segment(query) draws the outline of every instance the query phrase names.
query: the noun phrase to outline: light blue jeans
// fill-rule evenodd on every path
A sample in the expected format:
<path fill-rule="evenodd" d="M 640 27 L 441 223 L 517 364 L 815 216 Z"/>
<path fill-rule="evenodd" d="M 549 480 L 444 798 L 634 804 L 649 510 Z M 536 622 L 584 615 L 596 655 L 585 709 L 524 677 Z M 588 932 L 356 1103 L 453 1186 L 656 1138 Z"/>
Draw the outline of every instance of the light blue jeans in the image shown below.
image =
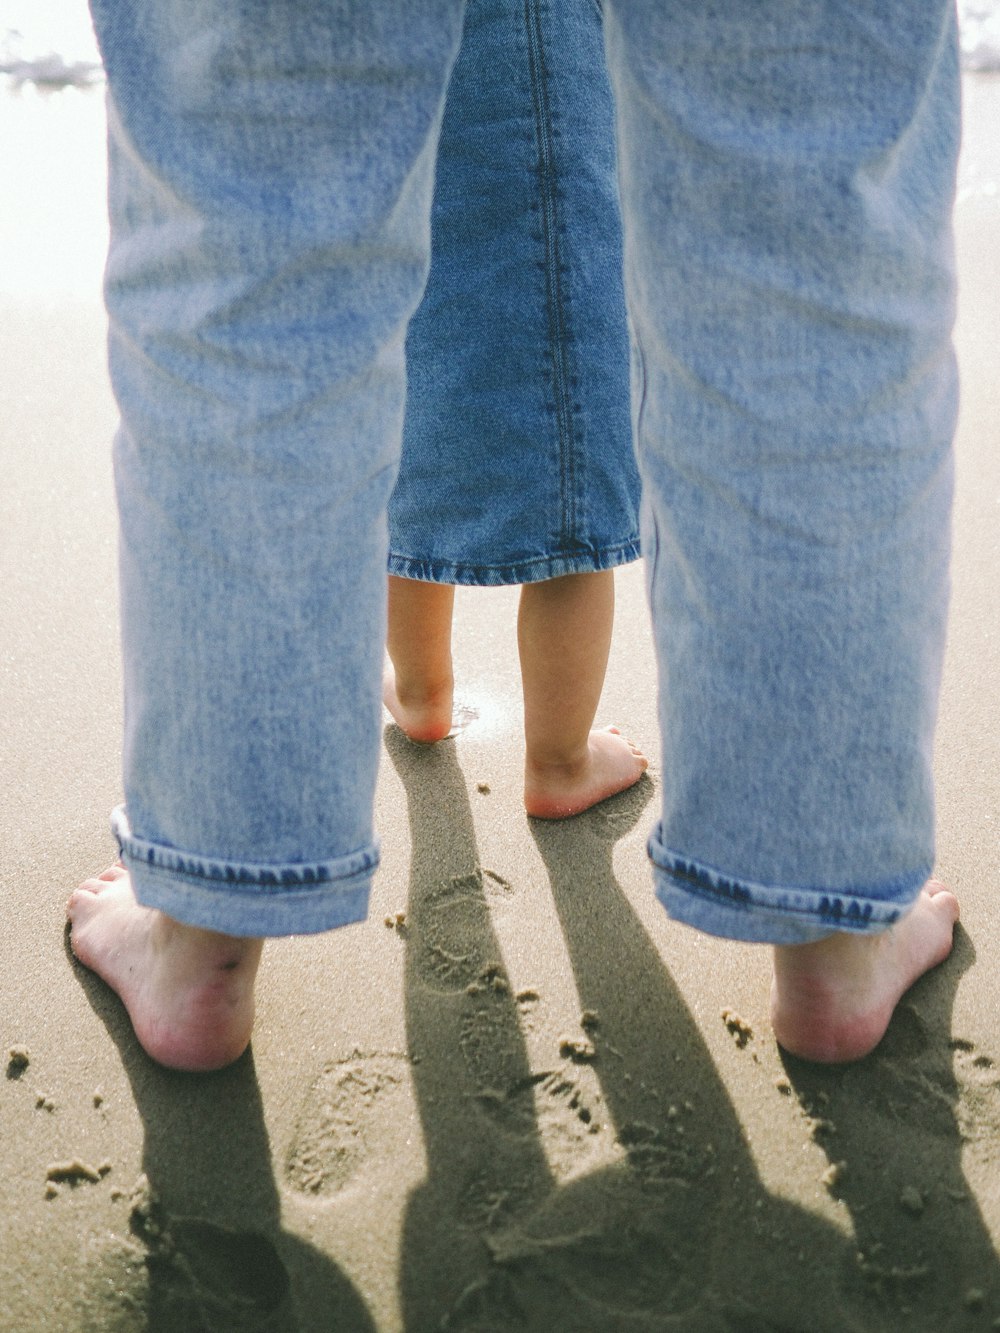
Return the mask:
<path fill-rule="evenodd" d="M 949 223 L 959 128 L 955 17 L 947 0 L 777 0 L 693 6 L 674 0 L 607 0 L 607 64 L 615 93 L 627 294 L 637 349 L 635 413 L 663 730 L 663 812 L 651 845 L 658 895 L 675 918 L 733 938 L 787 942 L 887 927 L 911 904 L 933 863 L 931 745 L 944 634 L 956 377 L 950 341 L 954 280 Z M 403 339 L 426 282 L 435 151 L 448 78 L 461 35 L 462 1 L 166 0 L 144 7 L 93 0 L 109 81 L 112 240 L 107 275 L 111 371 L 123 421 L 116 445 L 126 697 L 125 806 L 114 822 L 140 900 L 191 923 L 250 936 L 321 930 L 362 917 L 378 853 L 370 825 L 378 748 L 388 500 L 398 463 L 405 390 Z"/>

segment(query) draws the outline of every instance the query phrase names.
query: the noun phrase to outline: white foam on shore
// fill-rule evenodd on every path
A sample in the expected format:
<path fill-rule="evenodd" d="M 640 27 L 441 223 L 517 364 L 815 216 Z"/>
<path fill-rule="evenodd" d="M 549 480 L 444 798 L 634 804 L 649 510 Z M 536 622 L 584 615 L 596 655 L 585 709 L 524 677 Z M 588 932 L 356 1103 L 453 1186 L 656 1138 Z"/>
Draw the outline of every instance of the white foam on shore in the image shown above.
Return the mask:
<path fill-rule="evenodd" d="M 42 91 L 87 87 L 102 81 L 100 58 L 85 0 L 4 0 L 3 24 L 0 28 L 0 73 L 14 90 L 30 85 Z M 1000 0 L 958 0 L 963 68 L 971 71 L 1000 72 Z"/>
<path fill-rule="evenodd" d="M 85 88 L 103 81 L 102 67 L 86 0 L 3 0 L 2 19 L 0 26 L 0 74 L 7 76 L 1 81 L 15 93 L 29 86 L 41 91 L 55 92 L 71 88 Z"/>
<path fill-rule="evenodd" d="M 89 11 L 87 0 L 3 0 L 0 10 L 0 53 L 3 59 L 20 59 L 30 64 L 41 61 L 41 72 L 45 72 L 45 62 L 54 56 L 70 67 L 78 63 L 99 63 L 100 59 Z"/>
<path fill-rule="evenodd" d="M 55 52 L 32 60 L 25 60 L 8 57 L 0 60 L 0 74 L 6 75 L 16 91 L 27 85 L 32 85 L 42 91 L 60 91 L 66 88 L 83 88 L 92 86 L 103 81 L 104 76 L 101 64 L 97 62 L 78 61 L 68 62 Z"/>
<path fill-rule="evenodd" d="M 959 14 L 963 68 L 971 71 L 988 72 L 1000 72 L 1000 0 L 959 0 Z"/>

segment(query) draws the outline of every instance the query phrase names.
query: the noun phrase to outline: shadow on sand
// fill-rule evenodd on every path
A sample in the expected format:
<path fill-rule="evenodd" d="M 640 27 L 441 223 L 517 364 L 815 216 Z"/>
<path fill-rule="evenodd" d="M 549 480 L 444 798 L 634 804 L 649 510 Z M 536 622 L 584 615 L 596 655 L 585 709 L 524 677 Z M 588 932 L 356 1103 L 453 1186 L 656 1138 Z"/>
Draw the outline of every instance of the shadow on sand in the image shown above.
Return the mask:
<path fill-rule="evenodd" d="M 544 1066 L 530 1060 L 525 1039 L 539 995 L 512 990 L 491 921 L 491 907 L 519 890 L 481 865 L 467 789 L 453 744 L 417 748 L 390 727 L 385 745 L 406 789 L 412 845 L 405 973 L 407 1038 L 427 1165 L 427 1176 L 407 1200 L 399 1280 L 405 1332 L 625 1333 L 629 1330 L 816 1333 L 988 1329 L 1000 1313 L 997 1257 L 962 1171 L 962 1152 L 993 1143 L 1000 1132 L 1000 1089 L 992 1059 L 950 1033 L 954 992 L 974 950 L 960 930 L 953 959 L 909 992 L 880 1048 L 863 1063 L 823 1070 L 788 1058 L 774 1096 L 787 1154 L 826 1153 L 828 1187 L 843 1204 L 837 1224 L 767 1190 L 736 1111 L 687 1006 L 614 875 L 614 844 L 634 828 L 652 794 L 648 779 L 607 805 L 565 823 L 529 823 L 549 880 L 583 1008 L 579 1037 L 565 1041 Z M 77 965 L 77 976 L 121 1053 L 144 1126 L 144 1185 L 132 1194 L 130 1234 L 93 1240 L 79 1327 L 94 1333 L 334 1330 L 338 1333 L 372 1333 L 375 1327 L 361 1299 L 332 1258 L 281 1228 L 279 1193 L 251 1054 L 217 1075 L 180 1075 L 156 1067 L 138 1047 L 121 1004 L 94 975 Z"/>
<path fill-rule="evenodd" d="M 252 1052 L 221 1072 L 203 1075 L 176 1073 L 155 1065 L 138 1045 L 123 1006 L 102 981 L 74 960 L 74 968 L 89 1000 L 118 1046 L 144 1128 L 143 1177 L 131 1194 L 130 1234 L 91 1241 L 79 1326 L 88 1333 L 292 1333 L 326 1329 L 346 1333 L 374 1333 L 375 1326 L 350 1282 L 331 1259 L 281 1227 L 279 1197 Z"/>
<path fill-rule="evenodd" d="M 843 1229 L 765 1189 L 736 1112 L 690 1013 L 614 875 L 613 844 L 634 827 L 652 793 L 649 782 L 567 823 L 530 822 L 546 869 L 581 997 L 584 1037 L 547 1068 L 532 1068 L 522 1035 L 535 997 L 511 992 L 490 921 L 490 900 L 517 890 L 481 868 L 467 793 L 454 746 L 415 747 L 389 730 L 386 748 L 406 788 L 412 844 L 406 996 L 408 1033 L 428 1164 L 427 1180 L 411 1195 L 404 1234 L 400 1292 L 408 1333 L 434 1329 L 588 1331 L 667 1329 L 805 1333 L 995 1327 L 998 1261 L 962 1174 L 958 1087 L 949 1032 L 954 988 L 973 955 L 966 937 L 959 938 L 953 962 L 913 988 L 877 1054 L 846 1070 L 822 1070 L 789 1060 L 775 1096 L 799 1099 L 790 1154 L 818 1142 L 832 1162 L 828 1180 L 850 1214 Z M 598 1139 L 618 1160 L 586 1168 Z"/>

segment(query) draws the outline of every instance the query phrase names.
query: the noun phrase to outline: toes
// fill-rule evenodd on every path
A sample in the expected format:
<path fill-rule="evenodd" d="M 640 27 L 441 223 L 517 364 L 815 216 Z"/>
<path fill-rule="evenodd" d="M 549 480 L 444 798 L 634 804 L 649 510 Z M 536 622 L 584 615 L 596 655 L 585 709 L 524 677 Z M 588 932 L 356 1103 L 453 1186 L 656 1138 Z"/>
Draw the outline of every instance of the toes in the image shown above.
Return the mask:
<path fill-rule="evenodd" d="M 79 896 L 85 895 L 89 897 L 94 897 L 101 893 L 105 886 L 105 882 L 97 878 L 90 878 L 77 886 L 70 898 L 70 903 Z"/>
<path fill-rule="evenodd" d="M 960 906 L 957 897 L 949 890 L 942 885 L 938 890 L 929 895 L 935 911 L 939 911 L 950 918 L 952 923 L 957 922 L 960 916 Z"/>
<path fill-rule="evenodd" d="M 78 886 L 78 891 L 85 891 L 91 894 L 101 894 L 108 886 L 116 883 L 128 874 L 121 862 L 117 862 L 99 875 L 88 879 Z"/>
<path fill-rule="evenodd" d="M 89 887 L 97 884 L 97 881 L 88 881 L 76 888 L 70 896 L 66 905 L 66 915 L 71 922 L 75 921 L 81 912 L 86 912 L 97 896 L 98 889 Z"/>
<path fill-rule="evenodd" d="M 618 744 L 615 748 L 622 748 L 627 750 L 631 758 L 636 764 L 640 771 L 644 771 L 648 768 L 649 760 L 638 746 L 629 738 L 622 735 L 620 729 L 615 726 L 608 726 L 592 733 L 595 737 L 601 735 L 614 737 Z"/>
<path fill-rule="evenodd" d="M 960 907 L 957 897 L 943 882 L 931 878 L 924 886 L 922 893 L 932 905 L 934 910 L 948 915 L 953 923 L 959 919 L 960 913 Z"/>
<path fill-rule="evenodd" d="M 630 738 L 623 736 L 620 730 L 617 726 L 611 725 L 596 730 L 591 734 L 596 735 L 601 734 L 614 736 L 620 739 L 623 745 L 627 746 L 634 754 L 641 756 L 642 752 Z"/>
<path fill-rule="evenodd" d="M 93 903 L 95 899 L 108 890 L 108 888 L 127 876 L 128 872 L 121 863 L 117 862 L 98 876 L 89 878 L 78 886 L 69 897 L 67 904 L 67 916 L 71 921 L 81 909 L 86 910 Z"/>
<path fill-rule="evenodd" d="M 638 745 L 626 738 L 626 743 L 633 758 L 639 763 L 640 767 L 644 770 L 648 767 L 649 761 L 647 757 Z"/>
<path fill-rule="evenodd" d="M 941 881 L 931 878 L 926 883 L 923 890 L 931 897 L 935 897 L 943 893 L 951 893 L 949 887 Z"/>

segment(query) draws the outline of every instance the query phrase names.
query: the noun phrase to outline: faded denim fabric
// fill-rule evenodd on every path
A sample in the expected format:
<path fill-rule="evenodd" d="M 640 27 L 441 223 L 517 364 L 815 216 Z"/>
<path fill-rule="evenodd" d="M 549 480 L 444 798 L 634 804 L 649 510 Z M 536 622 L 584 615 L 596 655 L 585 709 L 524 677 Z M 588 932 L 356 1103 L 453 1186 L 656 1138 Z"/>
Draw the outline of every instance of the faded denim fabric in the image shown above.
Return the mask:
<path fill-rule="evenodd" d="M 405 577 L 456 584 L 514 584 L 615 567 L 639 556 L 639 483 L 630 428 L 629 340 L 624 297 L 613 104 L 606 71 L 601 13 L 590 0 L 468 0 L 462 46 L 450 81 L 438 154 L 432 221 L 432 258 L 427 290 L 406 336 L 407 398 L 400 474 L 389 505 L 390 572 Z"/>
<path fill-rule="evenodd" d="M 404 333 L 426 283 L 434 160 L 444 95 L 461 30 L 461 0 L 318 5 L 304 0 L 162 0 L 144 7 L 94 0 L 93 13 L 109 79 L 111 242 L 106 281 L 112 379 L 122 418 L 114 453 L 121 522 L 121 589 L 125 674 L 125 806 L 114 823 L 139 899 L 189 923 L 245 936 L 316 931 L 363 918 L 377 855 L 371 816 L 380 739 L 387 544 L 385 512 L 397 469 L 405 390 Z"/>
<path fill-rule="evenodd" d="M 705 930 L 742 939 L 794 943 L 838 929 L 869 931 L 890 926 L 915 898 L 933 862 L 932 742 L 945 629 L 956 373 L 950 337 L 955 307 L 951 216 L 959 132 L 957 36 L 953 4 L 839 0 L 688 5 L 609 0 L 609 53 L 618 109 L 627 292 L 645 383 L 635 409 L 645 499 L 644 540 L 660 670 L 664 809 L 650 846 L 658 895 L 671 914 Z"/>
<path fill-rule="evenodd" d="M 908 908 L 933 864 L 931 747 L 944 636 L 956 375 L 950 341 L 954 295 L 950 218 L 959 130 L 955 16 L 946 0 L 776 0 L 691 6 L 671 0 L 606 0 L 608 66 L 615 95 L 627 297 L 636 343 L 634 402 L 664 744 L 662 818 L 651 844 L 658 895 L 674 917 L 738 939 L 797 942 L 837 929 L 882 930 Z M 320 930 L 362 916 L 376 855 L 370 824 L 377 754 L 388 505 L 403 427 L 403 338 L 427 277 L 434 154 L 448 76 L 459 39 L 461 3 L 163 1 L 142 11 L 94 0 L 95 21 L 109 71 L 112 237 L 108 277 L 112 375 L 123 418 L 115 455 L 121 508 L 127 811 L 116 823 L 140 899 L 186 921 L 242 935 Z"/>

